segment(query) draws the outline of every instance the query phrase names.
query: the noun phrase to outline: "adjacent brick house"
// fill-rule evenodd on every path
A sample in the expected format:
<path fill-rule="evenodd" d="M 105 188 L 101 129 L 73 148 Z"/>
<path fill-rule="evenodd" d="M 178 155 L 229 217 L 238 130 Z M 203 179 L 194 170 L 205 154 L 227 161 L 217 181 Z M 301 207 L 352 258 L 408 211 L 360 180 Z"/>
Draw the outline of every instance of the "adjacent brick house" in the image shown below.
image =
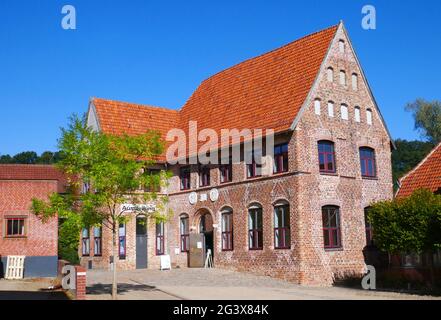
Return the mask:
<path fill-rule="evenodd" d="M 174 217 L 164 225 L 147 224 L 147 264 L 149 268 L 157 268 L 161 254 L 170 255 L 173 266 L 187 267 L 192 234 L 204 234 L 206 248 L 212 249 L 216 267 L 236 269 L 283 278 L 302 284 L 330 285 L 336 276 L 361 273 L 364 267 L 363 250 L 367 241 L 364 209 L 373 201 L 392 198 L 391 148 L 392 141 L 344 27 L 341 23 L 220 72 L 204 81 L 179 111 L 101 99 L 92 99 L 89 106 L 88 122 L 91 127 L 109 134 L 140 134 L 149 129 L 159 130 L 165 139 L 169 129 L 178 128 L 191 135 L 188 121 L 197 121 L 198 130 L 209 128 L 219 133 L 223 129 L 273 129 L 275 133 L 274 155 L 269 158 L 260 150 L 254 150 L 254 156 L 262 155 L 271 165 L 261 169 L 256 163 L 246 164 L 243 157 L 237 162 L 221 165 L 171 165 L 161 158 L 157 168 L 171 170 L 173 174 L 168 187 L 160 192 L 169 196 Z M 137 220 L 134 216 L 126 226 L 121 226 L 120 264 L 121 268 L 137 268 L 140 253 L 137 249 Z M 87 249 L 82 259 L 83 265 L 108 267 L 111 235 L 97 231 L 100 248 L 98 258 L 93 255 L 93 230 L 85 231 L 82 247 Z"/>
<path fill-rule="evenodd" d="M 49 195 L 55 192 L 63 193 L 66 183 L 64 177 L 57 169 L 49 165 L 0 165 L 0 224 L 1 228 L 0 245 L 1 266 L 0 271 L 4 274 L 8 255 L 25 255 L 24 277 L 45 277 L 56 276 L 57 272 L 58 250 L 58 218 L 54 217 L 45 224 L 30 211 L 32 198 L 47 199 Z"/>
<path fill-rule="evenodd" d="M 410 196 L 414 191 L 420 188 L 424 188 L 436 193 L 441 193 L 441 142 L 412 170 L 400 179 L 399 188 L 396 195 L 397 198 Z"/>

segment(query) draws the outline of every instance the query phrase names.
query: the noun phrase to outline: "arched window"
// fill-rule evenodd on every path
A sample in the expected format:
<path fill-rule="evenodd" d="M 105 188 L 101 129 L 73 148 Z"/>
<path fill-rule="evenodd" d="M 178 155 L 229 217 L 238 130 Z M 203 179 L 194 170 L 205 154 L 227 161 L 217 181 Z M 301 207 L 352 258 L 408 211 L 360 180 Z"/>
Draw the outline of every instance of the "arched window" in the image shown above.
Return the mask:
<path fill-rule="evenodd" d="M 339 41 L 339 51 L 340 53 L 344 53 L 345 51 L 345 41 L 341 39 Z"/>
<path fill-rule="evenodd" d="M 361 147 L 359 150 L 360 155 L 360 159 L 361 173 L 363 177 L 376 177 L 376 168 L 375 153 L 374 149 L 367 147 Z"/>
<path fill-rule="evenodd" d="M 341 247 L 341 239 L 340 224 L 339 207 L 335 206 L 323 206 L 322 209 L 323 233 L 324 241 L 324 245 L 325 249 L 332 249 Z"/>
<path fill-rule="evenodd" d="M 102 227 L 100 226 L 96 226 L 93 228 L 94 232 L 94 256 L 101 256 L 102 254 Z"/>
<path fill-rule="evenodd" d="M 372 111 L 371 109 L 367 109 L 366 114 L 366 121 L 368 125 L 372 125 Z"/>
<path fill-rule="evenodd" d="M 289 203 L 285 201 L 278 203 L 274 205 L 274 240 L 275 244 L 274 245 L 275 249 L 288 249 L 291 247 L 290 238 L 290 210 Z"/>
<path fill-rule="evenodd" d="M 370 208 L 371 207 L 367 207 L 364 209 L 365 225 L 366 241 L 366 245 L 369 246 L 370 246 L 374 245 L 373 234 L 373 230 L 372 226 L 368 220 L 368 215 Z"/>
<path fill-rule="evenodd" d="M 83 228 L 82 231 L 82 256 L 89 256 L 90 254 L 90 240 L 89 229 L 87 228 Z"/>
<path fill-rule="evenodd" d="M 189 250 L 189 216 L 186 214 L 182 214 L 180 217 L 180 246 L 181 252 L 188 252 Z"/>
<path fill-rule="evenodd" d="M 256 204 L 249 207 L 248 211 L 249 221 L 249 250 L 263 250 L 263 217 L 262 206 Z"/>
<path fill-rule="evenodd" d="M 233 212 L 231 208 L 226 208 L 221 211 L 222 225 L 222 251 L 232 251 L 233 249 Z"/>
<path fill-rule="evenodd" d="M 340 83 L 342 86 L 346 86 L 346 74 L 344 70 L 340 70 Z"/>
<path fill-rule="evenodd" d="M 358 90 L 358 75 L 354 73 L 352 75 L 352 88 L 354 91 Z"/>
<path fill-rule="evenodd" d="M 327 78 L 328 82 L 333 82 L 334 75 L 334 71 L 332 67 L 328 67 L 327 70 Z"/>
<path fill-rule="evenodd" d="M 348 109 L 347 105 L 343 104 L 342 103 L 340 111 L 341 115 L 341 119 L 346 120 L 348 120 Z"/>
<path fill-rule="evenodd" d="M 334 144 L 332 141 L 322 140 L 318 142 L 319 167 L 320 172 L 327 173 L 335 173 L 336 171 L 335 155 L 334 148 Z"/>
<path fill-rule="evenodd" d="M 354 119 L 356 122 L 360 122 L 360 107 L 356 106 L 354 109 Z"/>
<path fill-rule="evenodd" d="M 164 250 L 164 236 L 165 232 L 164 227 L 164 222 L 162 221 L 156 223 L 156 255 L 164 255 L 165 251 Z"/>
<path fill-rule="evenodd" d="M 119 226 L 118 235 L 119 233 L 119 258 L 120 260 L 124 260 L 126 257 L 126 224 L 124 223 L 120 223 Z"/>
<path fill-rule="evenodd" d="M 314 111 L 316 115 L 320 115 L 321 113 L 321 103 L 320 99 L 316 99 L 314 102 Z"/>
<path fill-rule="evenodd" d="M 329 117 L 334 117 L 334 103 L 331 101 L 329 101 L 328 104 L 328 113 Z"/>

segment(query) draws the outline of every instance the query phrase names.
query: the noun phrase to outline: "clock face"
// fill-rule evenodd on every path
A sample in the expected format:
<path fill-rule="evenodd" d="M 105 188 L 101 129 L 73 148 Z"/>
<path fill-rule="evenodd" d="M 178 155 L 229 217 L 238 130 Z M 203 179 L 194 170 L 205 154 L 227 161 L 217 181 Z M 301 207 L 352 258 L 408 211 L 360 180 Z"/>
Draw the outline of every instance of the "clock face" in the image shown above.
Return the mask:
<path fill-rule="evenodd" d="M 217 201 L 219 197 L 219 193 L 218 189 L 212 189 L 210 192 L 210 200 L 214 202 L 215 201 Z"/>
<path fill-rule="evenodd" d="M 197 193 L 195 192 L 193 192 L 189 194 L 189 203 L 193 205 L 194 204 L 197 202 Z"/>

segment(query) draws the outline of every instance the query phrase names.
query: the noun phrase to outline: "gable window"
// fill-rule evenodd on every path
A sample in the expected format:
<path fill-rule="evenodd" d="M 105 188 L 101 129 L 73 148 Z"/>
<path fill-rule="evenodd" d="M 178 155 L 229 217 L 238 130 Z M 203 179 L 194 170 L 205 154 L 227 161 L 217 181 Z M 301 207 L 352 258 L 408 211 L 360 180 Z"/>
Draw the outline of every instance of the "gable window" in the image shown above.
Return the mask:
<path fill-rule="evenodd" d="M 335 206 L 323 206 L 322 209 L 323 233 L 324 241 L 324 245 L 325 249 L 341 248 L 340 220 L 339 213 L 339 207 Z"/>
<path fill-rule="evenodd" d="M 222 211 L 222 251 L 229 251 L 233 250 L 233 214 L 232 210 L 229 208 Z"/>
<path fill-rule="evenodd" d="M 376 177 L 376 168 L 375 157 L 375 153 L 374 149 L 367 147 L 361 147 L 359 150 L 360 155 L 360 159 L 361 173 L 363 177 Z"/>
<path fill-rule="evenodd" d="M 220 178 L 220 182 L 222 183 L 231 182 L 232 180 L 232 161 L 231 157 L 228 161 L 228 163 L 222 163 L 224 161 L 221 161 L 221 164 L 219 167 Z"/>
<path fill-rule="evenodd" d="M 352 76 L 352 88 L 354 91 L 358 90 L 358 78 L 357 74 L 353 73 Z"/>
<path fill-rule="evenodd" d="M 319 167 L 320 172 L 325 173 L 335 173 L 336 171 L 335 156 L 334 148 L 334 144 L 332 141 L 322 140 L 318 142 Z"/>
<path fill-rule="evenodd" d="M 87 228 L 83 228 L 82 231 L 82 256 L 89 256 L 90 254 L 90 242 L 89 229 Z"/>
<path fill-rule="evenodd" d="M 344 53 L 345 51 L 345 44 L 344 40 L 339 40 L 339 51 L 340 53 Z"/>
<path fill-rule="evenodd" d="M 327 70 L 327 78 L 328 82 L 333 82 L 334 74 L 333 68 L 331 67 L 330 66 Z"/>
<path fill-rule="evenodd" d="M 368 125 L 372 125 L 372 111 L 371 109 L 367 109 L 366 114 L 366 121 Z"/>
<path fill-rule="evenodd" d="M 126 257 L 126 224 L 124 223 L 120 223 L 119 225 L 119 229 L 118 233 L 119 237 L 119 259 L 124 260 Z"/>
<path fill-rule="evenodd" d="M 19 218 L 13 217 L 15 218 L 6 218 L 6 237 L 24 237 L 26 236 L 25 229 L 25 218 Z"/>
<path fill-rule="evenodd" d="M 180 237 L 181 239 L 180 244 L 181 252 L 188 252 L 189 250 L 189 218 L 187 214 L 183 214 L 180 218 Z"/>
<path fill-rule="evenodd" d="M 331 101 L 329 101 L 328 104 L 328 113 L 329 117 L 334 117 L 334 103 Z"/>
<path fill-rule="evenodd" d="M 156 255 L 164 255 L 164 222 L 162 221 L 156 223 Z"/>
<path fill-rule="evenodd" d="M 275 249 L 290 249 L 290 222 L 289 203 L 282 203 L 274 206 L 274 243 Z"/>
<path fill-rule="evenodd" d="M 360 122 L 360 109 L 357 105 L 354 109 L 354 118 L 356 122 Z"/>
<path fill-rule="evenodd" d="M 289 144 L 285 143 L 284 144 L 276 145 L 274 148 L 274 173 L 278 173 L 287 172 L 288 170 L 288 145 Z"/>
<path fill-rule="evenodd" d="M 186 190 L 190 189 L 190 167 L 188 166 L 189 167 L 184 167 L 180 168 L 180 186 L 181 190 Z"/>
<path fill-rule="evenodd" d="M 364 209 L 365 225 L 366 240 L 366 244 L 367 246 L 371 246 L 374 245 L 373 234 L 373 230 L 372 226 L 369 222 L 368 219 L 369 207 L 368 207 Z"/>
<path fill-rule="evenodd" d="M 94 256 L 101 256 L 102 254 L 102 228 L 100 227 L 95 227 L 93 228 L 94 232 Z"/>
<path fill-rule="evenodd" d="M 262 207 L 259 205 L 255 205 L 250 207 L 248 211 L 249 219 L 249 250 L 263 250 L 263 230 L 262 211 Z"/>
<path fill-rule="evenodd" d="M 319 99 L 316 99 L 314 102 L 314 111 L 316 115 L 320 115 L 321 111 L 321 103 Z"/>
<path fill-rule="evenodd" d="M 344 103 L 343 105 L 342 103 L 340 112 L 341 114 L 341 119 L 346 120 L 348 120 L 348 108 Z"/>
<path fill-rule="evenodd" d="M 247 160 L 247 178 L 261 177 L 262 167 L 262 151 L 260 150 L 254 150 L 249 156 Z"/>
<path fill-rule="evenodd" d="M 199 182 L 200 187 L 210 186 L 210 167 L 208 166 L 203 166 L 200 168 L 199 175 Z"/>
<path fill-rule="evenodd" d="M 340 83 L 342 86 L 346 86 L 346 75 L 345 71 L 341 70 L 340 71 Z"/>

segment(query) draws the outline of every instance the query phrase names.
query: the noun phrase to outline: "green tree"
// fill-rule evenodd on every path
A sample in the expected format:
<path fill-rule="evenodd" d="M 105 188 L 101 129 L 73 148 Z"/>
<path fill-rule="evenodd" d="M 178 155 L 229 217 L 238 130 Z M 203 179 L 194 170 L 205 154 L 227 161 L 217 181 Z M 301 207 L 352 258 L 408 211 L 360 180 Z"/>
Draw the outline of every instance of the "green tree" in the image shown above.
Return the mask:
<path fill-rule="evenodd" d="M 12 162 L 18 164 L 34 164 L 37 162 L 38 156 L 36 152 L 32 151 L 25 151 L 27 152 L 22 152 L 15 155 L 13 158 Z"/>
<path fill-rule="evenodd" d="M 57 214 L 64 220 L 62 229 L 70 239 L 64 237 L 68 244 L 78 240 L 80 228 L 100 225 L 110 230 L 112 234 L 113 275 L 112 294 L 113 299 L 117 299 L 117 262 L 118 234 L 119 224 L 127 222 L 128 216 L 119 208 L 122 203 L 131 203 L 135 204 L 155 201 L 157 208 L 155 212 L 143 212 L 142 206 L 135 210 L 150 216 L 156 222 L 167 220 L 171 214 L 167 209 L 167 196 L 158 196 L 156 192 L 138 192 L 141 188 L 155 190 L 167 182 L 169 174 L 165 172 L 142 174 L 146 168 L 151 167 L 154 163 L 155 158 L 163 152 L 164 144 L 157 132 L 151 131 L 139 136 L 130 136 L 126 135 L 114 136 L 96 132 L 87 127 L 85 118 L 81 119 L 73 115 L 67 129 L 62 129 L 62 136 L 58 143 L 62 159 L 57 165 L 68 177 L 70 189 L 66 195 L 52 194 L 48 202 L 33 199 L 32 208 L 33 212 L 44 220 Z"/>
<path fill-rule="evenodd" d="M 6 154 L 8 155 L 1 155 L 0 158 L 0 164 L 8 164 L 12 163 L 13 159 L 10 155 Z"/>
<path fill-rule="evenodd" d="M 430 102 L 423 99 L 418 99 L 413 102 L 408 104 L 405 109 L 413 114 L 414 119 L 415 123 L 415 129 L 420 131 L 423 137 L 429 141 L 435 144 L 441 142 L 441 102 L 436 100 Z"/>

